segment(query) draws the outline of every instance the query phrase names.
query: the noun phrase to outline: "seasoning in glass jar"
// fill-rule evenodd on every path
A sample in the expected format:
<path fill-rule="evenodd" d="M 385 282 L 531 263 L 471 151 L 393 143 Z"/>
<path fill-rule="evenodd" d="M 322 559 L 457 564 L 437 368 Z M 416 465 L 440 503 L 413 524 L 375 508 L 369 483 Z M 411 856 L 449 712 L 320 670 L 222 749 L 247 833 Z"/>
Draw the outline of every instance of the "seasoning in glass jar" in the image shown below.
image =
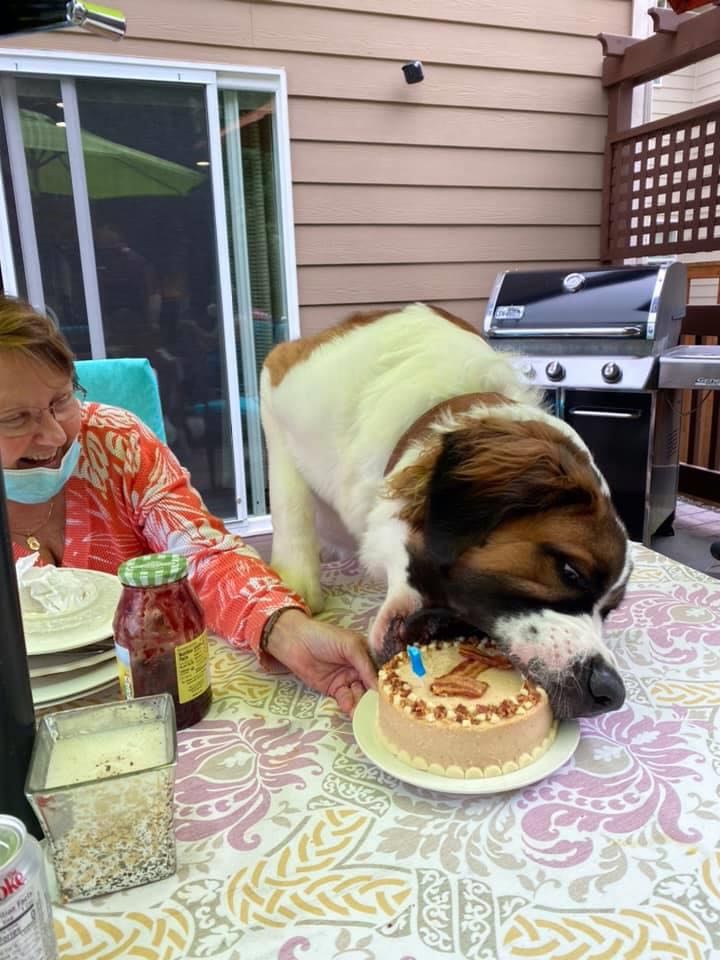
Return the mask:
<path fill-rule="evenodd" d="M 212 698 L 209 667 L 207 634 L 202 606 L 187 578 L 187 561 L 183 556 L 167 553 L 159 553 L 135 558 L 122 563 L 118 571 L 123 590 L 114 618 L 114 638 L 121 687 L 127 699 L 166 692 L 172 694 L 175 705 L 177 730 L 188 727 L 202 719 L 208 711 Z"/>

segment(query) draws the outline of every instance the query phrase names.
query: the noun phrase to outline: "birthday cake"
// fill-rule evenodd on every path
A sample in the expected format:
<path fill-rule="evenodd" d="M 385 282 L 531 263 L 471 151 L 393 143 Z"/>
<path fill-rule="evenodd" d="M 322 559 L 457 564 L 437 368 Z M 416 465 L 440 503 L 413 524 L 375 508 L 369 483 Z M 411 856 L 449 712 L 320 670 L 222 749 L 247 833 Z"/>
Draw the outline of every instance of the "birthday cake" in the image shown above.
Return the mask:
<path fill-rule="evenodd" d="M 422 676 L 417 673 L 417 653 L 413 651 L 414 669 L 407 652 L 398 653 L 380 669 L 378 681 L 378 731 L 381 742 L 403 762 L 434 774 L 454 778 L 485 778 L 509 773 L 536 761 L 553 743 L 557 730 L 546 692 L 514 669 L 509 660 L 491 646 L 464 640 L 432 644 L 420 648 Z"/>

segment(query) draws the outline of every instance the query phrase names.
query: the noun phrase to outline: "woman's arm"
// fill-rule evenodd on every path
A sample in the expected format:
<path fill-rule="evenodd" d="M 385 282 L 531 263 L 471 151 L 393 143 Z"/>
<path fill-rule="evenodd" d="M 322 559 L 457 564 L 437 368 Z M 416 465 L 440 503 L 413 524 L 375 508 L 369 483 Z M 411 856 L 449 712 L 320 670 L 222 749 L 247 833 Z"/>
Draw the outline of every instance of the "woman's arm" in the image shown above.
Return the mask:
<path fill-rule="evenodd" d="M 135 522 L 151 550 L 179 553 L 187 557 L 191 581 L 204 607 L 209 628 L 235 645 L 255 651 L 259 655 L 263 630 L 269 618 L 279 610 L 295 608 L 308 612 L 301 598 L 284 585 L 275 573 L 259 556 L 256 551 L 226 529 L 221 521 L 208 512 L 200 496 L 191 484 L 189 475 L 171 451 L 148 430 L 142 426 L 128 441 L 131 447 L 125 459 L 123 480 L 126 499 Z"/>
<path fill-rule="evenodd" d="M 274 571 L 259 558 L 258 554 L 238 537 L 229 533 L 220 521 L 209 513 L 174 454 L 132 415 L 108 407 L 96 409 L 91 430 L 96 436 L 85 440 L 93 449 L 106 480 L 111 476 L 123 524 L 131 523 L 149 551 L 170 551 L 187 556 L 191 580 L 203 604 L 209 628 L 238 647 L 253 650 L 265 667 L 282 664 L 310 687 L 335 698 L 341 710 L 350 714 L 365 690 L 376 686 L 375 672 L 364 638 L 358 633 L 312 619 L 301 599 L 280 581 Z"/>

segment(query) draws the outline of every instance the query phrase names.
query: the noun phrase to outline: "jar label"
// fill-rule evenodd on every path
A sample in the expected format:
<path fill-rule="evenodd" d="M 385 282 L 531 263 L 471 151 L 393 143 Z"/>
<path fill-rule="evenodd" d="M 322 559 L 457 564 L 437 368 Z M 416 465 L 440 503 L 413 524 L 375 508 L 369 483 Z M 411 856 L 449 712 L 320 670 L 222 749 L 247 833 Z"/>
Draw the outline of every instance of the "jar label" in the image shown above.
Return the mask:
<path fill-rule="evenodd" d="M 202 695 L 210 685 L 210 678 L 208 644 L 207 631 L 203 633 L 189 642 L 175 647 L 175 658 L 177 677 L 178 699 L 179 703 L 185 703 Z"/>
<path fill-rule="evenodd" d="M 118 672 L 119 682 L 121 691 L 126 700 L 133 699 L 134 695 L 131 666 L 129 650 L 115 642 L 115 649 Z"/>

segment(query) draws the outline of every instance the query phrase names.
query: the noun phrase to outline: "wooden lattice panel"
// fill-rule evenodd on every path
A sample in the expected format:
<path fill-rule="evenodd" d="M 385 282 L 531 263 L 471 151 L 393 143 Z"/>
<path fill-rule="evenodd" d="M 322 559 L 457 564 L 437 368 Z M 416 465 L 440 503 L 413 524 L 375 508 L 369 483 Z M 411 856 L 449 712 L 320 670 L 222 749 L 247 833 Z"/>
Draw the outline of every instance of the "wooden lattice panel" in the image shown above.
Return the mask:
<path fill-rule="evenodd" d="M 607 259 L 618 260 L 631 257 L 712 250 L 720 246 L 720 106 L 714 104 L 618 134 L 609 139 L 610 169 L 607 217 Z"/>

